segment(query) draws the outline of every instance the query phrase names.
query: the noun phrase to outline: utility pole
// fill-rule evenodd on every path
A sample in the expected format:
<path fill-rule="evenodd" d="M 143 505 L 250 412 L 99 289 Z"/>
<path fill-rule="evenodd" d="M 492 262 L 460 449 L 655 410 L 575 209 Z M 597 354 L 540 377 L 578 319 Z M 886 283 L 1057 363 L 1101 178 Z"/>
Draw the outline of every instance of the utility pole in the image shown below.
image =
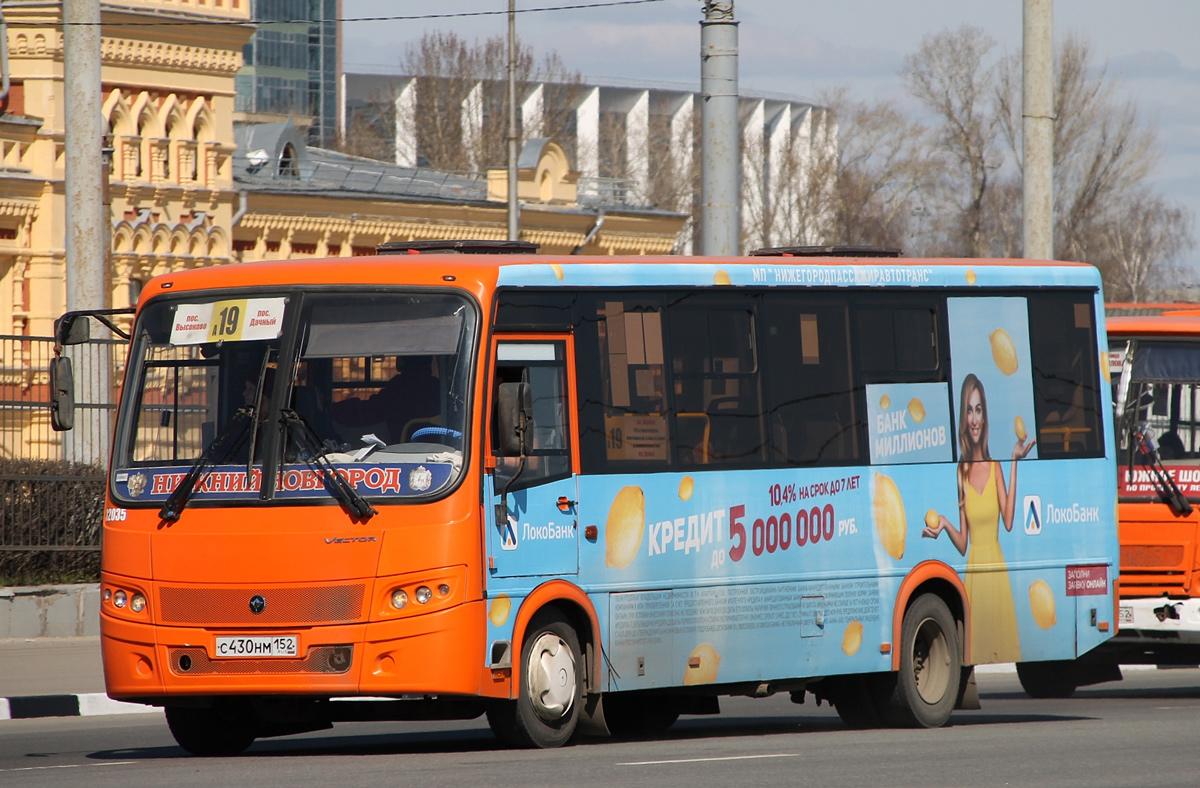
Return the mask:
<path fill-rule="evenodd" d="M 516 63 L 517 59 L 515 27 L 515 0 L 509 0 L 508 7 L 508 102 L 509 115 L 508 122 L 507 219 L 507 241 L 519 241 L 518 167 L 518 147 L 516 96 Z"/>
<path fill-rule="evenodd" d="M 702 203 L 700 249 L 701 255 L 734 255 L 740 251 L 739 182 L 740 155 L 738 119 L 738 40 L 733 1 L 703 0 L 705 18 L 701 23 L 701 157 L 701 197 Z"/>
<path fill-rule="evenodd" d="M 1053 260 L 1053 160 L 1054 122 L 1052 21 L 1053 0 L 1024 0 L 1023 63 L 1023 256 L 1028 259 Z"/>
<path fill-rule="evenodd" d="M 107 307 L 108 255 L 109 236 L 103 202 L 104 170 L 101 89 L 101 0 L 65 0 L 62 7 L 64 42 L 63 104 L 64 108 L 66 305 L 68 310 L 103 308 Z M 76 397 L 81 406 L 81 423 L 64 437 L 64 460 L 104 465 L 106 461 L 110 434 L 107 405 L 111 397 L 111 370 L 106 353 L 91 353 L 90 364 L 78 365 Z M 82 353 L 96 348 L 85 344 Z"/>

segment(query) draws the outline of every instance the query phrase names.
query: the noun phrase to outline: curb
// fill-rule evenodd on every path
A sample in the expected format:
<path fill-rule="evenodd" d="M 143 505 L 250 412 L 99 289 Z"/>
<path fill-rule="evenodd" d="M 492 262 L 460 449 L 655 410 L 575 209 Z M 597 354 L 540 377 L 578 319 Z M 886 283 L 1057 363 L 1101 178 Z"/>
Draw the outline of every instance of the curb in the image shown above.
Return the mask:
<path fill-rule="evenodd" d="M 6 698 L 0 698 L 0 720 L 45 718 L 52 717 L 96 716 L 161 712 L 161 708 L 135 703 L 129 703 L 112 700 L 105 693 L 87 693 L 81 694 L 29 696 Z"/>

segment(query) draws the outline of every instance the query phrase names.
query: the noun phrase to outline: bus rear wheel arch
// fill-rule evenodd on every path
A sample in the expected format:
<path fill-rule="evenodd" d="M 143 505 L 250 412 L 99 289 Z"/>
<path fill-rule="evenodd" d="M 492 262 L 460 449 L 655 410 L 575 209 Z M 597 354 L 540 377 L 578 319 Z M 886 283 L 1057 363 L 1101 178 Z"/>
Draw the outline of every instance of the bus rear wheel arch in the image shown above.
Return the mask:
<path fill-rule="evenodd" d="M 534 615 L 526 628 L 520 657 L 517 696 L 514 700 L 495 701 L 488 705 L 487 718 L 489 725 L 499 740 L 510 746 L 532 748 L 550 748 L 562 746 L 570 740 L 578 724 L 583 703 L 585 670 L 579 638 L 575 629 L 564 615 L 554 608 L 546 608 Z"/>
<path fill-rule="evenodd" d="M 962 684 L 969 672 L 963 669 L 961 643 L 962 624 L 942 597 L 936 593 L 925 591 L 915 595 L 904 611 L 900 636 L 896 647 L 899 653 L 899 670 L 893 672 L 836 676 L 823 680 L 819 696 L 829 699 L 846 725 L 853 728 L 896 727 L 940 727 L 947 722 L 959 699 Z"/>

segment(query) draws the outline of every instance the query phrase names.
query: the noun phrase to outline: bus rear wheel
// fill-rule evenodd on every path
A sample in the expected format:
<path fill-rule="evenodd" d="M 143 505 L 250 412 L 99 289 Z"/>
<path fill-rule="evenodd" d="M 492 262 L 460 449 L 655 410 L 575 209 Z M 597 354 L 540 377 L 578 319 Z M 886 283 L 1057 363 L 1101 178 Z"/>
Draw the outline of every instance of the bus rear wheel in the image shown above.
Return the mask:
<path fill-rule="evenodd" d="M 230 756 L 242 753 L 252 744 L 256 737 L 254 720 L 245 704 L 219 702 L 210 707 L 167 706 L 164 711 L 169 728 L 178 745 L 191 754 L 198 756 Z"/>
<path fill-rule="evenodd" d="M 562 746 L 568 742 L 576 729 L 582 702 L 583 686 L 581 679 L 582 656 L 577 635 L 568 622 L 554 611 L 536 615 L 527 629 L 519 665 L 521 673 L 517 700 L 494 702 L 487 710 L 488 723 L 499 740 L 510 746 L 533 748 L 550 748 Z"/>
<path fill-rule="evenodd" d="M 902 627 L 900 669 L 888 697 L 880 698 L 883 715 L 894 726 L 935 728 L 946 724 L 956 704 L 962 675 L 961 652 L 956 621 L 944 601 L 936 595 L 924 594 L 916 599 L 905 613 Z"/>

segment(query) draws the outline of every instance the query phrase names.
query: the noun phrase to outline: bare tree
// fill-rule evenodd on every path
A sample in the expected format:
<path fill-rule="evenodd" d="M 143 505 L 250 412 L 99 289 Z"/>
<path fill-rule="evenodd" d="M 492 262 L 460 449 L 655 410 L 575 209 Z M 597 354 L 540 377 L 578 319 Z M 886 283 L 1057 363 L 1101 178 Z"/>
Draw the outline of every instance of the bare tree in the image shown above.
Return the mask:
<path fill-rule="evenodd" d="M 393 98 L 386 98 L 380 95 L 374 95 L 363 107 L 347 113 L 346 128 L 336 147 L 340 152 L 369 159 L 382 160 L 392 160 L 394 156 L 394 143 L 392 137 L 395 126 L 395 104 Z"/>
<path fill-rule="evenodd" d="M 1181 208 L 1170 204 L 1160 196 L 1144 191 L 1137 191 L 1128 195 L 1110 207 L 1100 233 L 1104 246 L 1102 259 L 1096 260 L 1105 276 L 1106 294 L 1110 299 L 1136 302 L 1153 299 L 1162 290 L 1178 282 L 1181 272 L 1178 262 L 1181 255 L 1195 245 L 1190 232 L 1190 221 Z"/>
<path fill-rule="evenodd" d="M 990 257 L 1005 258 L 1022 257 L 1023 237 L 1023 184 L 1019 173 L 1002 172 L 995 175 L 984 199 L 982 231 L 986 242 L 983 253 Z"/>
<path fill-rule="evenodd" d="M 451 170 L 479 170 L 503 166 L 507 159 L 508 109 L 507 71 L 508 57 L 506 38 L 499 36 L 471 43 L 452 32 L 430 32 L 407 48 L 400 64 L 406 74 L 417 78 L 417 110 L 412 116 L 399 118 L 402 129 L 417 141 L 418 153 L 430 167 Z M 554 82 L 559 92 L 567 91 L 566 102 L 559 96 L 545 104 L 552 109 L 542 117 L 539 129 L 523 118 L 522 142 L 534 136 L 557 136 L 570 127 L 571 90 L 581 90 L 582 76 L 567 70 L 557 53 L 550 53 L 537 65 L 532 48 L 518 39 L 516 65 L 518 101 L 529 92 L 534 81 Z"/>
<path fill-rule="evenodd" d="M 837 136 L 828 144 L 816 146 L 810 160 L 810 173 L 814 182 L 807 192 L 819 203 L 807 205 L 807 212 L 822 225 L 822 234 L 828 243 L 905 247 L 918 191 L 927 191 L 938 168 L 928 149 L 929 134 L 925 127 L 907 119 L 892 101 L 852 102 L 844 88 L 824 96 L 822 100 L 829 108 L 829 122 Z M 822 217 L 820 202 L 829 206 Z"/>
<path fill-rule="evenodd" d="M 1054 141 L 1055 229 L 1055 251 L 1060 259 L 1089 260 L 1105 255 L 1106 229 L 1113 202 L 1121 201 L 1123 196 L 1141 190 L 1159 160 L 1155 131 L 1141 121 L 1135 102 L 1116 100 L 1115 87 L 1102 69 L 1094 71 L 1089 43 L 1077 37 L 1069 37 L 1057 49 L 1055 67 L 1055 137 Z M 1001 63 L 997 85 L 997 104 L 999 121 L 1017 166 L 1021 168 L 1021 56 L 1018 52 Z"/>
<path fill-rule="evenodd" d="M 984 223 L 984 203 L 992 174 L 1002 165 L 1002 158 L 997 144 L 999 131 L 991 104 L 994 91 L 995 68 L 983 62 L 996 43 L 979 28 L 964 26 L 955 31 L 946 31 L 925 37 L 916 53 L 908 57 L 902 73 L 909 90 L 937 119 L 935 152 L 944 158 L 943 186 L 956 215 L 946 216 L 950 242 L 968 256 L 979 256 L 985 252 Z"/>

